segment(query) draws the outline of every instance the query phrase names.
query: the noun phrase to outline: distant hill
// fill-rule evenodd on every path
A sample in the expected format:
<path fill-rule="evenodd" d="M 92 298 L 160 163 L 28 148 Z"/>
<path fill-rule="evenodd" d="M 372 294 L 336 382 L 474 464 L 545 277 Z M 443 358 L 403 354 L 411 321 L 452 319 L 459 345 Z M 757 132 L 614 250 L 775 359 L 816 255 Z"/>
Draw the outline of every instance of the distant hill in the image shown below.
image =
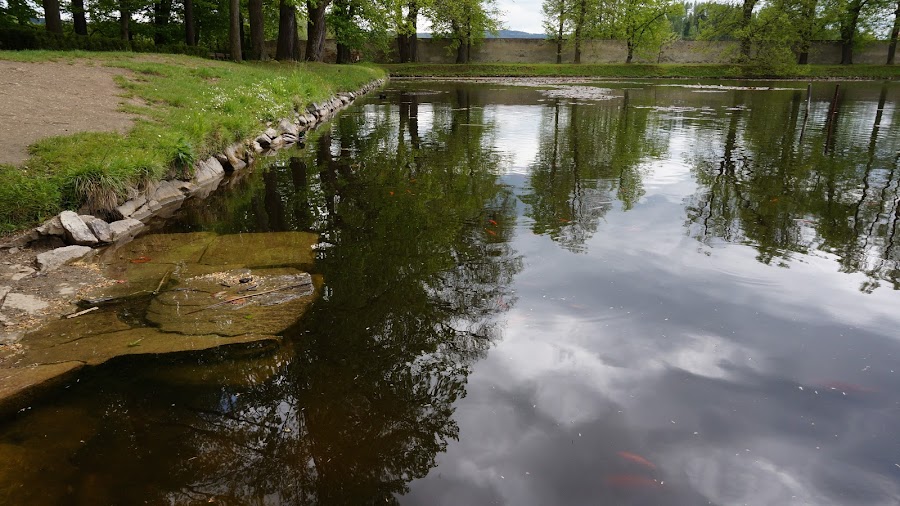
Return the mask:
<path fill-rule="evenodd" d="M 539 39 L 547 38 L 545 34 L 538 34 L 513 30 L 500 30 L 496 37 L 490 34 L 486 34 L 486 38 L 516 38 Z M 417 38 L 430 38 L 432 37 L 431 33 L 417 33 Z"/>

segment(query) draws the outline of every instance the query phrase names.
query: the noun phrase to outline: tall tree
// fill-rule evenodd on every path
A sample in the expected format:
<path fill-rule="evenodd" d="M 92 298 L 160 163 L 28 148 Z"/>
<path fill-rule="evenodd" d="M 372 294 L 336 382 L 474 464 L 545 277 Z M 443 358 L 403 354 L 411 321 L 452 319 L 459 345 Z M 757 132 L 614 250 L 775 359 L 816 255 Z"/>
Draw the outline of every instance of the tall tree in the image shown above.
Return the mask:
<path fill-rule="evenodd" d="M 73 18 L 73 26 L 75 34 L 86 36 L 87 34 L 87 24 L 85 12 L 84 0 L 72 0 L 71 5 L 71 11 Z"/>
<path fill-rule="evenodd" d="M 197 42 L 195 25 L 193 0 L 184 0 L 184 17 L 185 39 L 185 43 L 189 46 L 195 46 Z"/>
<path fill-rule="evenodd" d="M 417 25 L 418 17 L 424 6 L 427 5 L 426 0 L 410 0 L 405 2 L 401 1 L 397 2 L 395 6 L 395 29 L 397 34 L 398 54 L 401 63 L 412 62 L 417 61 L 417 47 L 418 43 L 417 32 Z"/>
<path fill-rule="evenodd" d="M 890 44 L 888 50 L 887 64 L 892 65 L 895 61 L 895 56 L 898 40 L 898 35 L 900 35 L 900 0 L 898 0 L 894 14 L 894 21 L 890 36 Z"/>
<path fill-rule="evenodd" d="M 120 14 L 119 18 L 120 38 L 123 40 L 127 41 L 131 40 L 130 24 L 132 13 L 129 0 L 119 0 L 119 10 Z"/>
<path fill-rule="evenodd" d="M 160 45 L 168 43 L 168 36 L 167 29 L 171 15 L 172 4 L 172 0 L 157 0 L 153 5 L 154 17 L 153 15 L 154 33 L 154 42 L 156 45 Z"/>
<path fill-rule="evenodd" d="M 743 0 L 741 11 L 741 16 L 739 29 L 738 33 L 740 42 L 740 55 L 744 61 L 749 60 L 751 56 L 752 44 L 749 32 L 753 14 L 753 10 L 758 0 Z"/>
<path fill-rule="evenodd" d="M 441 1 L 435 2 L 428 10 L 427 15 L 432 24 L 432 32 L 436 38 L 450 40 L 450 50 L 455 50 L 457 54 L 456 63 L 468 63 L 470 59 L 472 48 L 483 40 L 486 33 L 496 33 L 501 28 L 500 13 L 495 4 L 495 0 L 456 0 L 451 2 Z"/>
<path fill-rule="evenodd" d="M 60 7 L 59 0 L 43 0 L 43 4 L 45 21 L 45 27 L 48 32 L 62 34 L 62 24 L 60 14 Z"/>
<path fill-rule="evenodd" d="M 279 23 L 276 52 L 276 59 L 280 61 L 287 61 L 296 59 L 295 53 L 298 49 L 295 44 L 298 38 L 297 30 L 296 9 L 290 0 L 280 0 L 279 11 Z"/>
<path fill-rule="evenodd" d="M 251 54 L 250 58 L 256 60 L 264 60 L 268 59 L 265 46 L 264 22 L 263 9 L 263 0 L 249 0 L 248 5 L 251 43 Z"/>
<path fill-rule="evenodd" d="M 305 61 L 323 61 L 326 32 L 326 12 L 331 0 L 307 0 L 307 40 Z"/>
<path fill-rule="evenodd" d="M 571 23 L 570 15 L 574 4 L 576 0 L 544 0 L 542 5 L 543 21 L 543 26 L 549 40 L 555 42 L 556 46 L 556 63 L 561 65 L 562 61 L 563 46 L 566 41 Z"/>
<path fill-rule="evenodd" d="M 617 5 L 618 14 L 614 20 L 612 26 L 616 35 L 626 41 L 627 52 L 626 63 L 632 63 L 635 50 L 653 46 L 658 48 L 671 32 L 672 28 L 666 15 L 681 13 L 682 6 L 669 0 L 624 0 Z"/>
<path fill-rule="evenodd" d="M 241 21 L 240 4 L 240 0 L 229 0 L 229 47 L 231 55 L 231 59 L 236 62 L 242 62 L 241 29 L 242 25 Z"/>

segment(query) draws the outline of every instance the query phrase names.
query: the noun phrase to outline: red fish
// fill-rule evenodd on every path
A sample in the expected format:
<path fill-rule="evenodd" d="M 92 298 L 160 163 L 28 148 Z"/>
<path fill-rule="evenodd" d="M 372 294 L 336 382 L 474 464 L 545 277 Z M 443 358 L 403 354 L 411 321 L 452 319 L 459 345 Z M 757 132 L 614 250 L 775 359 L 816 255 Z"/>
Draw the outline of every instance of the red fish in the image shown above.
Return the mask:
<path fill-rule="evenodd" d="M 605 481 L 608 486 L 619 488 L 654 488 L 662 486 L 662 482 L 644 476 L 634 475 L 622 474 L 620 475 L 613 475 L 605 477 Z"/>
<path fill-rule="evenodd" d="M 494 231 L 489 229 L 485 229 L 487 232 L 488 233 L 494 236 L 498 235 Z"/>
<path fill-rule="evenodd" d="M 146 263 L 151 261 L 151 258 L 144 256 L 140 256 L 129 261 L 134 264 L 139 264 Z"/>
<path fill-rule="evenodd" d="M 619 451 L 618 454 L 621 458 L 638 464 L 651 469 L 655 469 L 656 467 L 653 463 L 639 455 L 624 451 Z"/>
<path fill-rule="evenodd" d="M 496 220 L 491 219 L 488 220 L 492 225 L 497 226 L 498 224 L 498 222 L 494 221 Z"/>

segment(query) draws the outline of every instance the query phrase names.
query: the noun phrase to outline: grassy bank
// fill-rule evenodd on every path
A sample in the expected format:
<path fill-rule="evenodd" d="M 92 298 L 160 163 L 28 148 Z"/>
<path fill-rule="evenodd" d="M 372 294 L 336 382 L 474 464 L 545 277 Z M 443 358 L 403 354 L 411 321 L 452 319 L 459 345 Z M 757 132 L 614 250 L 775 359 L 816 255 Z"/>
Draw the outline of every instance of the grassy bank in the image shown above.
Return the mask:
<path fill-rule="evenodd" d="M 819 65 L 795 66 L 776 75 L 768 74 L 754 67 L 731 64 L 727 65 L 711 64 L 677 65 L 669 64 L 475 64 L 387 64 L 381 66 L 394 77 L 590 77 L 615 78 L 758 78 L 763 77 L 801 79 L 844 79 L 848 78 L 887 79 L 900 79 L 900 66 L 876 65 Z"/>
<path fill-rule="evenodd" d="M 229 144 L 259 133 L 265 122 L 292 116 L 293 110 L 341 91 L 354 91 L 370 81 L 384 76 L 384 70 L 366 66 L 341 66 L 320 64 L 252 63 L 237 64 L 176 55 L 143 55 L 131 53 L 35 52 L 0 52 L 0 59 L 26 62 L 65 61 L 122 68 L 130 72 L 117 78 L 122 90 L 125 111 L 137 115 L 135 126 L 125 135 L 110 133 L 79 133 L 70 136 L 47 138 L 30 147 L 30 158 L 20 166 L 0 165 L 0 234 L 24 228 L 50 216 L 65 208 L 76 209 L 92 198 L 96 204 L 124 197 L 127 189 L 174 175 L 187 175 L 194 161 L 220 151 Z"/>

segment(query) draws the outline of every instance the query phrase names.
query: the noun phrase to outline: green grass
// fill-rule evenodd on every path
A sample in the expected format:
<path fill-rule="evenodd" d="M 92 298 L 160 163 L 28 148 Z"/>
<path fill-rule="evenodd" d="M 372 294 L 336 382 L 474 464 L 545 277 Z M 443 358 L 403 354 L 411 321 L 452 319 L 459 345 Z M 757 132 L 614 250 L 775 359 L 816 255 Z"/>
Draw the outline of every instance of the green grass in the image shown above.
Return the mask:
<path fill-rule="evenodd" d="M 754 78 L 765 77 L 799 79 L 846 79 L 850 78 L 885 79 L 900 79 L 900 65 L 823 65 L 793 66 L 776 75 L 772 75 L 753 67 L 733 64 L 554 64 L 387 64 L 381 66 L 394 77 L 570 77 L 637 78 Z"/>
<path fill-rule="evenodd" d="M 386 74 L 380 68 L 362 65 L 345 66 L 305 63 L 242 63 L 220 62 L 179 55 L 34 51 L 0 52 L 0 59 L 27 62 L 58 61 L 117 67 L 131 71 L 117 79 L 122 88 L 123 110 L 138 117 L 128 134 L 89 132 L 45 139 L 29 147 L 31 157 L 19 167 L 0 166 L 0 234 L 22 229 L 49 217 L 65 208 L 77 209 L 85 205 L 94 210 L 106 209 L 125 198 L 128 190 L 168 177 L 189 175 L 191 163 L 219 151 L 227 145 L 259 133 L 267 122 L 291 116 L 294 111 L 341 91 L 352 91 Z"/>

